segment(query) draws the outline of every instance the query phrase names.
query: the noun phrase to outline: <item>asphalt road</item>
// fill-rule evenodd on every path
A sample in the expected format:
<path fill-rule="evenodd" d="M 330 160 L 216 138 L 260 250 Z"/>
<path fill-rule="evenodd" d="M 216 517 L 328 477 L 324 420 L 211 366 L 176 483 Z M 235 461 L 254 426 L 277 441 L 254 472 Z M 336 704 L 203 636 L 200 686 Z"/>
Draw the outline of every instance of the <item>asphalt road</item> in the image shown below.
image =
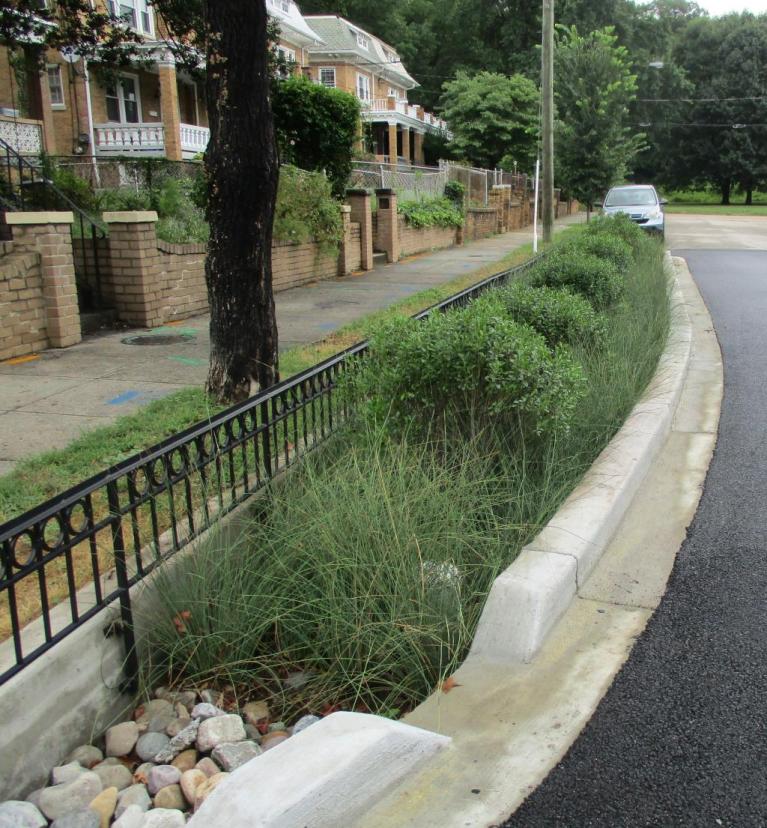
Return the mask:
<path fill-rule="evenodd" d="M 743 246 L 763 250 L 673 250 L 686 258 L 712 315 L 724 356 L 725 388 L 718 444 L 696 518 L 681 549 L 665 597 L 597 711 L 570 751 L 504 826 L 585 826 L 767 826 L 767 487 L 767 228 L 767 221 L 757 229 L 746 226 Z M 696 245 L 697 224 L 678 221 L 672 240 L 710 249 L 712 226 L 702 245 Z"/>

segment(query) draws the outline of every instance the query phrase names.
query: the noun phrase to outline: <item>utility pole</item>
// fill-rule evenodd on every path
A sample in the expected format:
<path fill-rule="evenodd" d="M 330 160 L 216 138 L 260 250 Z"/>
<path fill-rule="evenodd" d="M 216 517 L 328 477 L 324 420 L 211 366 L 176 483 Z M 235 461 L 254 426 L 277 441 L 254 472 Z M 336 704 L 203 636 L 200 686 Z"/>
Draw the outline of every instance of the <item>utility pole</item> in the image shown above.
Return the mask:
<path fill-rule="evenodd" d="M 554 62 L 554 0 L 543 0 L 542 76 L 542 93 L 543 169 L 542 216 L 543 224 L 543 239 L 545 243 L 551 242 L 553 235 L 554 213 L 554 92 L 553 88 Z"/>

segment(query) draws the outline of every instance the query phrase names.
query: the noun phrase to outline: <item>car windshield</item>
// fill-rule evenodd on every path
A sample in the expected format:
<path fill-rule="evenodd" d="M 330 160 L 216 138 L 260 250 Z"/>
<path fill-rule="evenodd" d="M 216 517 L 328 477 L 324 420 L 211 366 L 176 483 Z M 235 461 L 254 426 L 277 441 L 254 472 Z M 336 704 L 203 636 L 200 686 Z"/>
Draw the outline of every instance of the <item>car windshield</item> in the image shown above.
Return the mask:
<path fill-rule="evenodd" d="M 614 190 L 609 193 L 604 207 L 642 206 L 658 204 L 655 193 L 652 189 L 623 189 L 621 190 Z"/>

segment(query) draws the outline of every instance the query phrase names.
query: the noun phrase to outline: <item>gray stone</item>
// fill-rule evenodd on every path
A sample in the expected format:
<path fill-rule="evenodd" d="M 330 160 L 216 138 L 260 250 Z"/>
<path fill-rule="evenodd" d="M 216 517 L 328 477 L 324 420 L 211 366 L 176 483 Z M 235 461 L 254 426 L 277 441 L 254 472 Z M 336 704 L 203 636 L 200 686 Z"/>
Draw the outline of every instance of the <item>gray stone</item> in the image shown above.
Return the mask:
<path fill-rule="evenodd" d="M 220 744 L 243 741 L 246 737 L 243 721 L 239 715 L 233 714 L 228 714 L 205 720 L 200 724 L 197 739 L 197 748 L 203 753 L 208 752 Z"/>
<path fill-rule="evenodd" d="M 187 810 L 189 805 L 179 784 L 175 784 L 161 788 L 154 798 L 154 804 L 155 808 L 160 808 L 176 810 Z"/>
<path fill-rule="evenodd" d="M 198 719 L 205 720 L 211 718 L 227 715 L 224 711 L 212 704 L 203 702 L 195 705 L 191 712 L 192 719 Z"/>
<path fill-rule="evenodd" d="M 164 733 L 154 732 L 146 732 L 140 736 L 136 744 L 136 752 L 140 759 L 144 761 L 154 761 L 156 756 L 168 747 L 170 740 Z"/>
<path fill-rule="evenodd" d="M 92 745 L 82 745 L 73 750 L 66 759 L 66 763 L 76 762 L 86 768 L 90 768 L 103 760 L 104 756 L 100 749 Z"/>
<path fill-rule="evenodd" d="M 29 802 L 13 800 L 0 803 L 0 828 L 45 828 L 47 825 L 47 820 L 36 806 Z"/>
<path fill-rule="evenodd" d="M 178 783 L 181 777 L 181 772 L 176 768 L 171 765 L 158 765 L 151 769 L 148 778 L 148 783 L 147 785 L 150 795 L 154 796 L 160 790 L 164 787 Z"/>
<path fill-rule="evenodd" d="M 55 786 L 44 789 L 40 795 L 40 809 L 49 820 L 54 820 L 69 813 L 87 808 L 90 803 L 102 790 L 101 781 L 97 775 L 90 771 L 86 771 L 69 783 Z"/>
<path fill-rule="evenodd" d="M 124 722 L 108 729 L 105 736 L 106 748 L 106 756 L 113 757 L 126 756 L 132 751 L 139 737 L 139 726 L 134 722 Z"/>
<path fill-rule="evenodd" d="M 101 820 L 96 812 L 86 808 L 81 810 L 75 811 L 58 818 L 52 823 L 51 828 L 100 828 Z"/>
<path fill-rule="evenodd" d="M 148 732 L 165 732 L 169 724 L 176 718 L 176 714 L 175 710 L 171 708 L 169 711 L 165 711 L 158 713 L 152 717 L 148 723 L 146 728 Z"/>
<path fill-rule="evenodd" d="M 40 795 L 45 788 L 40 788 L 33 791 L 26 796 L 26 801 L 33 804 L 39 809 Z"/>
<path fill-rule="evenodd" d="M 282 721 L 276 721 L 278 722 L 271 723 L 268 727 L 268 732 L 271 733 L 277 731 L 286 731 L 287 727 L 286 723 Z"/>
<path fill-rule="evenodd" d="M 246 735 L 248 739 L 257 743 L 260 743 L 262 737 L 260 732 L 257 727 L 253 725 L 246 721 L 245 725 L 245 729 Z"/>
<path fill-rule="evenodd" d="M 225 771 L 230 772 L 234 770 L 257 756 L 261 755 L 262 751 L 259 745 L 251 741 L 244 741 L 240 742 L 219 744 L 213 751 L 211 755 L 215 762 L 221 766 Z"/>
<path fill-rule="evenodd" d="M 135 769 L 134 774 L 134 780 L 141 781 L 139 777 L 147 778 L 150 770 L 156 764 L 152 762 L 144 762 Z"/>
<path fill-rule="evenodd" d="M 157 752 L 154 758 L 156 762 L 163 763 L 167 763 L 173 760 L 176 755 L 196 742 L 200 720 L 194 719 L 190 724 L 169 741 L 163 749 Z"/>
<path fill-rule="evenodd" d="M 78 762 L 72 762 L 65 765 L 54 767 L 51 772 L 51 783 L 54 785 L 64 784 L 72 781 L 83 773 L 88 772 Z"/>
<path fill-rule="evenodd" d="M 141 706 L 142 712 L 135 719 L 137 725 L 141 728 L 148 725 L 156 716 L 168 716 L 173 719 L 174 714 L 172 702 L 163 699 L 152 699 Z"/>
<path fill-rule="evenodd" d="M 124 813 L 131 807 L 139 808 L 143 812 L 149 809 L 151 805 L 151 800 L 147 788 L 144 784 L 135 784 L 120 792 L 115 813 L 116 817 L 120 817 Z"/>
<path fill-rule="evenodd" d="M 141 828 L 182 828 L 187 823 L 183 813 L 179 810 L 163 809 L 157 808 L 146 813 Z"/>
<path fill-rule="evenodd" d="M 102 763 L 93 767 L 92 771 L 98 775 L 104 788 L 115 787 L 120 791 L 127 788 L 133 784 L 133 775 L 129 769 L 123 764 L 110 764 Z"/>
<path fill-rule="evenodd" d="M 179 717 L 172 719 L 165 729 L 165 733 L 171 738 L 173 738 L 191 724 L 191 719 L 188 717 Z"/>
<path fill-rule="evenodd" d="M 111 828 L 142 828 L 144 820 L 145 811 L 137 805 L 131 805 L 119 816 L 113 824 Z"/>
<path fill-rule="evenodd" d="M 200 698 L 202 702 L 205 702 L 213 705 L 217 705 L 223 695 L 218 691 L 210 689 L 205 689 L 200 692 Z"/>
<path fill-rule="evenodd" d="M 293 727 L 293 735 L 297 734 L 321 720 L 319 717 L 312 715 L 307 715 L 300 718 Z"/>

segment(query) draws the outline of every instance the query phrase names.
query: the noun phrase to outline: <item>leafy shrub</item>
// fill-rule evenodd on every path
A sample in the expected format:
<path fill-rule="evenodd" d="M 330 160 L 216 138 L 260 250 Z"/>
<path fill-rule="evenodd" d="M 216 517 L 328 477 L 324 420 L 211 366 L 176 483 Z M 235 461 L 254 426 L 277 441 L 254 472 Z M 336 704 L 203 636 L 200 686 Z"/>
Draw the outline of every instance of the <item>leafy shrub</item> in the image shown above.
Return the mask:
<path fill-rule="evenodd" d="M 621 274 L 625 274 L 634 262 L 634 253 L 631 246 L 618 235 L 615 235 L 611 232 L 599 232 L 593 234 L 583 232 L 561 248 L 565 250 L 571 249 L 596 256 L 601 259 L 611 262 Z"/>
<path fill-rule="evenodd" d="M 574 247 L 565 246 L 553 251 L 534 266 L 530 280 L 535 287 L 546 286 L 557 288 L 568 288 L 588 299 L 598 311 L 609 308 L 619 300 L 624 290 L 624 279 L 613 263 L 603 260 L 592 254 L 582 252 Z"/>
<path fill-rule="evenodd" d="M 439 198 L 432 198 L 415 201 L 405 201 L 399 204 L 398 213 L 404 216 L 408 224 L 417 229 L 436 226 L 441 227 L 462 227 L 464 218 L 462 210 L 457 207 L 455 203 L 444 197 Z"/>
<path fill-rule="evenodd" d="M 280 172 L 279 186 L 274 221 L 274 238 L 279 241 L 300 243 L 315 239 L 323 250 L 330 251 L 337 249 L 343 230 L 340 205 L 333 196 L 331 184 L 323 173 L 309 172 L 285 165 Z"/>
<path fill-rule="evenodd" d="M 457 207 L 462 210 L 465 202 L 466 188 L 462 182 L 456 181 L 449 181 L 445 184 L 444 191 L 444 196 Z"/>
<path fill-rule="evenodd" d="M 636 255 L 646 239 L 645 231 L 625 214 L 618 214 L 610 216 L 599 216 L 591 220 L 585 228 L 584 235 L 590 237 L 607 235 L 620 238 L 625 243 L 630 246 Z"/>
<path fill-rule="evenodd" d="M 560 344 L 575 344 L 598 345 L 605 341 L 606 323 L 604 317 L 596 312 L 588 300 L 567 290 L 544 287 L 534 287 L 518 282 L 506 288 L 496 290 L 476 301 L 496 304 L 514 320 L 528 325 L 542 335 L 552 348 Z"/>
<path fill-rule="evenodd" d="M 462 310 L 432 314 L 424 320 L 395 319 L 387 323 L 372 337 L 369 354 L 354 381 L 353 390 L 365 401 L 367 414 L 375 421 L 387 421 L 396 429 L 427 431 L 432 427 L 464 437 L 473 435 L 490 425 L 525 434 L 541 434 L 568 428 L 574 407 L 581 395 L 584 380 L 581 370 L 565 347 L 552 352 L 542 337 L 526 325 L 513 321 L 491 304 L 476 304 Z"/>

